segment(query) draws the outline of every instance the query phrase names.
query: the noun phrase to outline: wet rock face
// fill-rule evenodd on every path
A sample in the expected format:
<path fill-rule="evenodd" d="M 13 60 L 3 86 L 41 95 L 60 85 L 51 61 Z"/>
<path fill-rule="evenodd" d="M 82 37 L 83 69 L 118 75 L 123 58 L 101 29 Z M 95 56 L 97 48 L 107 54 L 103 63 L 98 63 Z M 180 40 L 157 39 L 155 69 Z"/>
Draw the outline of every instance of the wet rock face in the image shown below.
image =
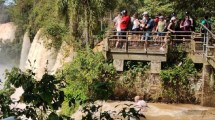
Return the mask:
<path fill-rule="evenodd" d="M 35 78 L 38 80 L 40 80 L 45 72 L 46 71 L 51 74 L 55 74 L 58 69 L 62 67 L 64 63 L 68 62 L 73 60 L 74 54 L 73 47 L 70 46 L 65 43 L 63 43 L 59 51 L 52 47 L 48 49 L 44 41 L 48 41 L 51 42 L 51 40 L 45 36 L 44 35 L 42 32 L 42 30 L 39 30 L 34 38 L 33 42 L 31 44 L 27 33 L 24 35 L 22 49 L 20 63 L 20 68 L 23 70 L 29 69 L 33 70 L 36 74 Z"/>
<path fill-rule="evenodd" d="M 215 94 L 214 90 L 215 92 L 214 77 L 214 69 L 209 65 L 203 65 L 203 84 L 202 86 L 203 88 L 202 92 L 201 105 L 206 106 L 214 107 L 215 105 Z"/>
<path fill-rule="evenodd" d="M 57 56 L 55 52 L 56 52 L 54 48 L 48 49 L 46 48 L 44 44 L 44 40 L 50 40 L 48 39 L 42 35 L 42 30 L 38 31 L 34 39 L 32 44 L 31 45 L 27 59 L 26 67 L 24 68 L 28 69 L 32 69 L 36 74 L 36 79 L 40 80 L 45 72 L 46 68 L 48 71 L 51 70 L 54 65 L 56 59 L 56 55 Z"/>
<path fill-rule="evenodd" d="M 137 78 L 132 80 L 123 80 L 123 78 L 119 78 L 119 79 L 116 84 L 117 84 L 115 89 L 114 92 L 115 95 L 113 96 L 117 96 L 113 99 L 122 100 L 133 100 L 133 97 L 137 95 L 138 95 L 145 99 L 143 100 L 152 101 L 157 101 L 161 96 L 162 92 L 162 88 L 160 79 L 159 74 L 146 73 L 145 75 L 141 77 L 142 76 L 137 76 Z"/>

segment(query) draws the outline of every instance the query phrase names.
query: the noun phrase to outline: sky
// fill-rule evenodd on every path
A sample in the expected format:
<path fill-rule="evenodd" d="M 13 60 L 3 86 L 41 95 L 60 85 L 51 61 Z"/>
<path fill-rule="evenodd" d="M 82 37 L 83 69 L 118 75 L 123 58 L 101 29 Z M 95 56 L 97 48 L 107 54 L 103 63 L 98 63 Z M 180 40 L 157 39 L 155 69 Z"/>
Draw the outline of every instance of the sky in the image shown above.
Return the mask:
<path fill-rule="evenodd" d="M 12 0 L 6 0 L 5 3 L 5 5 L 8 5 L 14 1 Z"/>

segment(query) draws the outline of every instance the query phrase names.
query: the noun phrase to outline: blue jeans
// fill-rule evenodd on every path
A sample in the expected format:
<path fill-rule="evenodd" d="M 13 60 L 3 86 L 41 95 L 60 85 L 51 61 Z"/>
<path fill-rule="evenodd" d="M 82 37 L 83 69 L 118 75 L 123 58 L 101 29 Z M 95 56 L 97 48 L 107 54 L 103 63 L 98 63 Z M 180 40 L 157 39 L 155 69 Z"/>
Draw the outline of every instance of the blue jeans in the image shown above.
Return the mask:
<path fill-rule="evenodd" d="M 143 34 L 145 37 L 144 41 L 145 39 L 146 41 L 151 39 L 150 38 L 149 36 L 151 36 L 151 31 L 145 31 Z"/>

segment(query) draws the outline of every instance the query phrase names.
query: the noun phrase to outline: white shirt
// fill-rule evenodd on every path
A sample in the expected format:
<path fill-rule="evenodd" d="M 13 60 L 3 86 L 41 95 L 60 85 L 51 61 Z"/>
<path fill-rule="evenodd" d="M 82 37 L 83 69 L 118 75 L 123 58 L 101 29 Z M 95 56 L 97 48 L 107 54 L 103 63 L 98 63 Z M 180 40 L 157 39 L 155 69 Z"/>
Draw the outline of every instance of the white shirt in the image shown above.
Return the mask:
<path fill-rule="evenodd" d="M 121 18 L 119 16 L 118 18 L 115 25 L 117 31 L 120 32 L 121 30 L 120 26 L 121 22 Z"/>
<path fill-rule="evenodd" d="M 140 24 L 138 19 L 135 19 L 133 22 L 132 30 L 136 29 L 137 27 L 138 29 Z"/>
<path fill-rule="evenodd" d="M 139 100 L 136 104 L 136 106 L 140 108 L 145 107 L 147 107 L 147 103 L 143 100 Z"/>

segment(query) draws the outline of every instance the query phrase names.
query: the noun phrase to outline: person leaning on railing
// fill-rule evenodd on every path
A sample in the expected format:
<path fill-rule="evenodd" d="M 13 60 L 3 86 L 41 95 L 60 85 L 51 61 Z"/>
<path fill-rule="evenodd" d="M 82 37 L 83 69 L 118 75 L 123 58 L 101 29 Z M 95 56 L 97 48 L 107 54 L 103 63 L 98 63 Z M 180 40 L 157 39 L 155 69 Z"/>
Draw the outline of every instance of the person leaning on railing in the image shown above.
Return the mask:
<path fill-rule="evenodd" d="M 156 28 L 156 32 L 159 32 L 157 34 L 157 38 L 160 42 L 160 44 L 163 40 L 165 35 L 165 29 L 167 26 L 166 25 L 166 21 L 165 21 L 163 16 L 161 16 L 160 15 L 158 24 Z M 164 51 L 164 47 L 163 49 L 164 46 L 161 46 L 160 49 L 162 51 Z"/>
<path fill-rule="evenodd" d="M 130 16 L 127 15 L 127 10 L 123 10 L 121 13 L 121 18 L 119 23 L 120 31 L 119 36 L 121 36 L 117 38 L 119 39 L 123 38 L 121 39 L 126 39 L 126 32 L 128 28 L 128 25 L 130 21 Z M 119 40 L 117 40 L 115 47 L 117 47 L 115 48 L 119 47 Z M 125 46 L 124 44 L 123 46 Z"/>
<path fill-rule="evenodd" d="M 206 16 L 204 16 L 204 18 L 201 22 L 202 26 L 203 25 L 210 30 L 211 30 L 211 24 L 209 20 L 209 18 L 206 14 Z M 200 29 L 202 33 L 206 33 L 207 31 L 204 27 L 200 26 L 202 27 Z"/>
<path fill-rule="evenodd" d="M 175 38 L 176 32 L 176 28 L 177 22 L 176 17 L 172 17 L 168 26 L 167 29 L 171 34 L 172 36 L 173 34 L 173 40 Z"/>
<path fill-rule="evenodd" d="M 208 15 L 204 16 L 204 18 L 201 22 L 201 26 L 200 29 L 202 34 L 203 32 L 202 37 L 203 37 L 202 41 L 206 42 L 204 38 L 206 37 L 207 32 L 211 30 L 211 26 L 210 21 L 208 16 L 206 16 Z"/>
<path fill-rule="evenodd" d="M 112 21 L 114 21 L 114 25 L 116 30 L 117 40 L 115 45 L 116 49 L 119 45 L 119 41 L 120 37 L 119 37 L 121 30 L 120 26 L 122 17 L 120 12 L 117 17 L 114 17 L 116 18 Z"/>
<path fill-rule="evenodd" d="M 128 26 L 130 21 L 130 16 L 127 15 L 127 11 L 125 10 L 124 9 L 121 13 L 122 16 L 120 26 L 121 31 L 120 35 L 126 35 L 126 31 L 128 30 Z"/>
<path fill-rule="evenodd" d="M 180 25 L 180 29 L 185 32 L 181 33 L 185 36 L 182 36 L 186 39 L 189 39 L 191 34 L 192 33 L 188 31 L 191 31 L 192 26 L 191 25 L 191 21 L 188 15 L 186 16 L 185 17 L 181 22 Z"/>
<path fill-rule="evenodd" d="M 144 48 L 145 52 L 147 50 L 148 42 L 146 41 L 150 40 L 151 33 L 153 29 L 154 25 L 154 20 L 151 18 L 150 18 L 148 14 L 145 14 L 144 16 L 146 20 L 146 21 L 145 25 L 142 26 L 144 31 L 143 35 L 144 37 L 142 39 L 145 37 L 145 40 L 144 38 L 145 41 Z"/>
<path fill-rule="evenodd" d="M 133 20 L 134 18 L 133 22 L 132 31 L 139 31 L 140 29 L 140 23 L 138 19 L 138 14 L 136 12 L 133 16 Z"/>

